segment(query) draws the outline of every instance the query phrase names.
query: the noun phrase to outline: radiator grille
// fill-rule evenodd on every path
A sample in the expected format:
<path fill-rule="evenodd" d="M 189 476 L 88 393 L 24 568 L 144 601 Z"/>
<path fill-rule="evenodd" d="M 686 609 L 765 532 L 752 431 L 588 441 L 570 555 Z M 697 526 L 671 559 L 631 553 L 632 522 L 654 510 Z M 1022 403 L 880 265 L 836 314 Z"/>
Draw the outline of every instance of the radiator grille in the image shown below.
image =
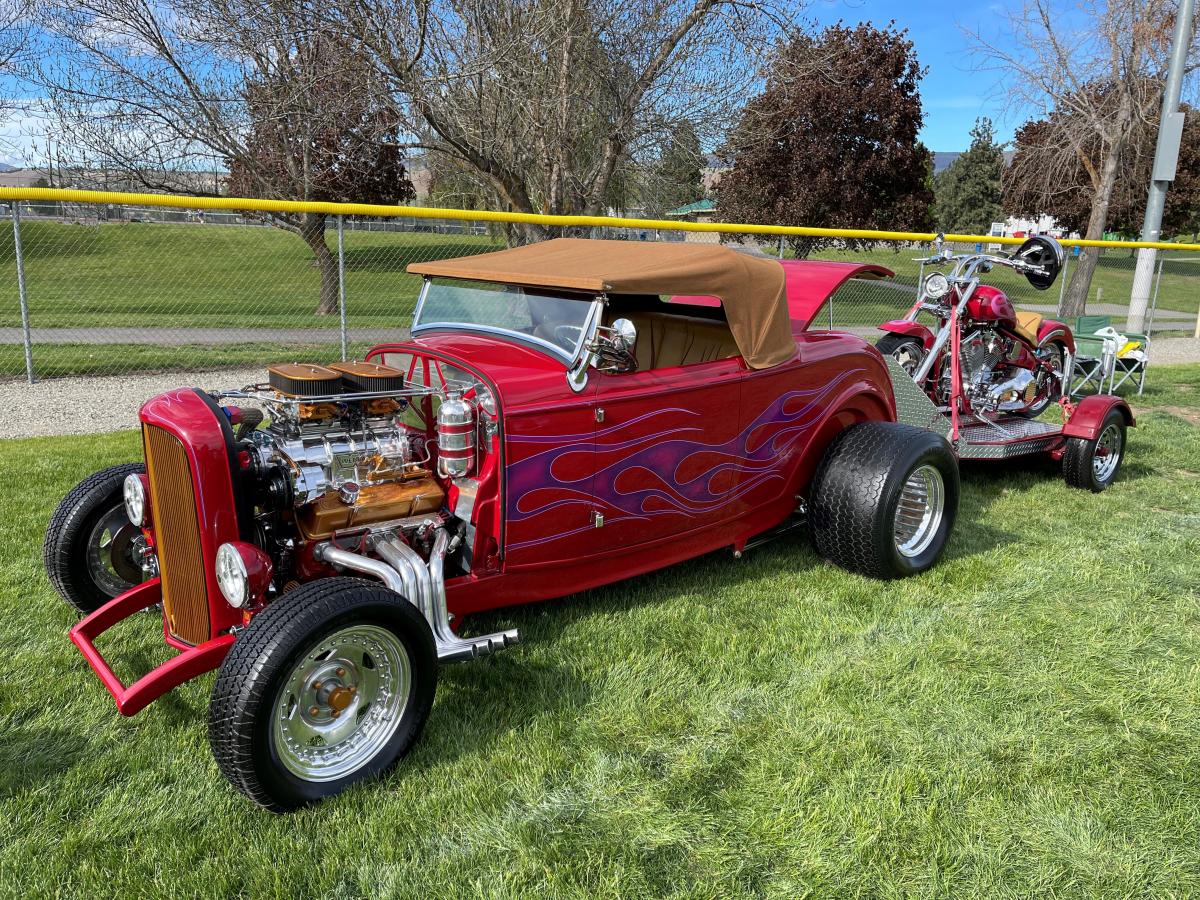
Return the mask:
<path fill-rule="evenodd" d="M 204 562 L 191 472 L 185 450 L 179 438 L 156 426 L 144 425 L 144 438 L 152 511 L 161 581 L 163 606 L 168 628 L 172 636 L 187 643 L 198 644 L 209 639 L 210 626 Z"/>

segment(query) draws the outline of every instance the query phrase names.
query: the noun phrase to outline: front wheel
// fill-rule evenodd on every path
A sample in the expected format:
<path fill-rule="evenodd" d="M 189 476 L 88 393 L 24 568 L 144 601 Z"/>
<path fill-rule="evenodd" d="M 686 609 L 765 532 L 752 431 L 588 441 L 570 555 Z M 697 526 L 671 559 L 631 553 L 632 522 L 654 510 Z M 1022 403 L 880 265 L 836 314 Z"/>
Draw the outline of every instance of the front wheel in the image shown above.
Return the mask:
<path fill-rule="evenodd" d="M 892 356 L 911 378 L 915 375 L 925 356 L 926 352 L 923 343 L 919 340 L 910 336 L 890 333 L 880 338 L 875 345 L 881 354 Z"/>
<path fill-rule="evenodd" d="M 420 733 L 431 710 L 437 681 L 437 654 L 432 633 L 423 616 L 409 601 L 378 583 L 337 576 L 312 582 L 293 590 L 258 614 L 233 646 L 222 665 L 210 698 L 209 741 L 220 770 L 236 788 L 262 807 L 281 813 L 338 793 L 352 783 L 384 773 L 408 752 Z"/>
<path fill-rule="evenodd" d="M 1063 457 L 1063 475 L 1068 485 L 1098 493 L 1104 491 L 1115 479 L 1124 458 L 1127 428 L 1125 418 L 1120 410 L 1114 408 L 1105 416 L 1096 439 L 1069 438 Z"/>
<path fill-rule="evenodd" d="M 48 578 L 58 594 L 80 613 L 87 614 L 143 581 L 142 559 L 144 543 L 140 528 L 131 523 L 125 510 L 123 488 L 127 475 L 146 472 L 142 463 L 127 463 L 96 472 L 75 486 L 61 501 L 49 521 L 43 547 L 43 561 Z"/>
<path fill-rule="evenodd" d="M 853 425 L 841 432 L 828 447 L 814 477 L 810 492 L 809 527 L 815 548 L 825 558 L 850 571 L 884 580 L 917 574 L 931 567 L 941 555 L 953 526 L 959 502 L 959 478 L 957 461 L 945 439 L 931 432 L 898 423 L 871 422 Z"/>

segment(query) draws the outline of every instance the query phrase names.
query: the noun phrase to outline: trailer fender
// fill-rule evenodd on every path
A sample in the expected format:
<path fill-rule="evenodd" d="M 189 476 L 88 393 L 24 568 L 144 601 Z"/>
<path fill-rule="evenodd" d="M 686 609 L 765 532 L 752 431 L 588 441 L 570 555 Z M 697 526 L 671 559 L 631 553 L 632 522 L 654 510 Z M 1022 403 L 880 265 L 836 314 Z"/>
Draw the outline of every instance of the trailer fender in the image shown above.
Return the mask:
<path fill-rule="evenodd" d="M 1102 423 L 1111 410 L 1115 408 L 1120 410 L 1128 427 L 1134 427 L 1136 423 L 1129 405 L 1119 396 L 1103 394 L 1086 397 L 1077 404 L 1064 425 L 1062 432 L 1064 437 L 1094 439 L 1098 436 Z"/>

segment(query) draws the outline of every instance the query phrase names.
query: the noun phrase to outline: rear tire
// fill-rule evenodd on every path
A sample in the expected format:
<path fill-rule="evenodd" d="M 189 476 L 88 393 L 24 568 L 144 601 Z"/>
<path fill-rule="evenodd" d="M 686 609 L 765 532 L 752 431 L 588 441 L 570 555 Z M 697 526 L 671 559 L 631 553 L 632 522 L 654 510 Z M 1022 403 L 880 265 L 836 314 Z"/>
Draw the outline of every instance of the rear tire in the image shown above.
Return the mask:
<path fill-rule="evenodd" d="M 1127 429 L 1125 418 L 1119 409 L 1113 408 L 1106 416 L 1095 439 L 1068 438 L 1063 458 L 1063 476 L 1068 485 L 1098 493 L 1104 491 L 1117 476 L 1125 455 Z"/>
<path fill-rule="evenodd" d="M 295 588 L 259 613 L 237 640 L 220 668 L 209 703 L 209 744 L 220 769 L 233 786 L 265 809 L 282 813 L 336 794 L 355 782 L 381 775 L 405 755 L 419 736 L 432 707 L 438 673 L 437 653 L 429 624 L 409 601 L 375 581 L 334 576 Z"/>
<path fill-rule="evenodd" d="M 916 574 L 930 568 L 941 555 L 953 526 L 959 502 L 958 464 L 946 440 L 931 432 L 898 423 L 869 422 L 853 425 L 837 435 L 824 454 L 811 484 L 808 520 L 814 547 L 822 556 L 845 569 L 879 579 L 891 579 Z"/>
<path fill-rule="evenodd" d="M 58 594 L 79 612 L 86 615 L 142 581 L 141 560 L 136 544 L 141 540 L 141 531 L 129 521 L 124 509 L 123 488 L 126 475 L 146 472 L 143 463 L 126 463 L 96 472 L 75 486 L 61 501 L 49 521 L 43 547 L 43 561 L 49 580 Z"/>

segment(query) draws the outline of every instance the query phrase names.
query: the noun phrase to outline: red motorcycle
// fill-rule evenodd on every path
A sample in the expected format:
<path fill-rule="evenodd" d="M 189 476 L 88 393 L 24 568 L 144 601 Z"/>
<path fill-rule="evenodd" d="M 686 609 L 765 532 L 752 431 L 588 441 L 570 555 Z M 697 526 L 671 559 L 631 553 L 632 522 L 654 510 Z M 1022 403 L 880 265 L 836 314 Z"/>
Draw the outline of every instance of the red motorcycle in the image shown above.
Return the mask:
<path fill-rule="evenodd" d="M 1063 249 L 1053 238 L 1042 236 L 1029 237 L 1013 255 L 966 254 L 956 255 L 943 248 L 942 235 L 937 236 L 935 255 L 919 260 L 926 268 L 953 267 L 948 275 L 936 270 L 923 278 L 917 300 L 904 318 L 879 325 L 887 334 L 875 345 L 883 354 L 892 356 L 938 407 L 954 415 L 990 421 L 1007 414 L 1034 418 L 1067 393 L 1074 362 L 1075 343 L 1069 326 L 1036 313 L 1017 311 L 1003 291 L 980 283 L 980 277 L 996 266 L 1005 266 L 1025 276 L 1034 289 L 1045 291 L 1053 284 L 1065 261 Z M 932 315 L 938 324 L 932 329 L 916 320 L 921 311 Z"/>

